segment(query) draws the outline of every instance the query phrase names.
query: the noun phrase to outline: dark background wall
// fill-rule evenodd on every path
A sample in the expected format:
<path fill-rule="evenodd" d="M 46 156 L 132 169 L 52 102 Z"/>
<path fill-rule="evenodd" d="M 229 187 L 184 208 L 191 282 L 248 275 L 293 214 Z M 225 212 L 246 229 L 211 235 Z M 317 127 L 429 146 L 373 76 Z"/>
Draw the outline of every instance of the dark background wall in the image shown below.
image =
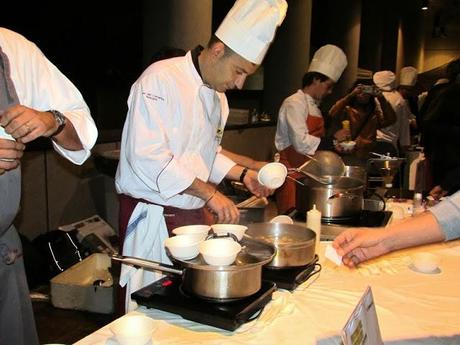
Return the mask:
<path fill-rule="evenodd" d="M 130 86 L 142 70 L 142 4 L 138 1 L 78 1 L 74 2 L 45 0 L 32 2 L 12 1 L 3 4 L 0 13 L 0 26 L 8 28 L 22 34 L 36 43 L 49 59 L 79 88 L 88 104 L 98 127 L 106 129 L 118 129 L 122 127 L 126 111 L 126 102 Z"/>

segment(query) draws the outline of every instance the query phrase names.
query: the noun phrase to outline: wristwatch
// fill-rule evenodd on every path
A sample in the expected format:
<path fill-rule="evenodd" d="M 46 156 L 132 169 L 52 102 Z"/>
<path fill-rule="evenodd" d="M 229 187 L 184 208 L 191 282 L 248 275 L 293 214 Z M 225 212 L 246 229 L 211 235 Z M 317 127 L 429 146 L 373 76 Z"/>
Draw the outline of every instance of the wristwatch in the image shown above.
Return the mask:
<path fill-rule="evenodd" d="M 51 133 L 50 137 L 53 137 L 59 134 L 64 128 L 66 124 L 67 120 L 65 116 L 60 112 L 56 110 L 46 110 L 49 112 L 53 114 L 55 120 L 58 125 L 58 127 L 56 131 L 52 134 Z"/>

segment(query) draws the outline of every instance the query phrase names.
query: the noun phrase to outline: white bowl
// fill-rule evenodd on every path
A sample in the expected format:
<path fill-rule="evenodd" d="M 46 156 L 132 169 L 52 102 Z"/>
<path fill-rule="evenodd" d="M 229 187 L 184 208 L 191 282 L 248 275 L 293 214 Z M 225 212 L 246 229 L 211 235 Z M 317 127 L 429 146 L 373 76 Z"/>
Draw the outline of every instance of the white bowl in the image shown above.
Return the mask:
<path fill-rule="evenodd" d="M 287 176 L 287 168 L 281 163 L 277 162 L 273 162 L 267 164 L 260 169 L 258 173 L 258 179 L 259 183 L 271 189 L 276 189 L 282 186 Z"/>
<path fill-rule="evenodd" d="M 202 242 L 199 246 L 199 251 L 205 261 L 208 265 L 219 266 L 226 266 L 232 264 L 235 260 L 237 255 L 241 250 L 241 245 L 237 242 L 224 238 L 220 239 L 212 239 Z"/>
<path fill-rule="evenodd" d="M 199 244 L 203 241 L 195 239 L 191 236 L 183 235 L 178 235 L 171 237 L 167 238 L 164 242 L 165 247 L 167 247 L 173 257 L 177 259 L 183 260 L 187 260 L 195 258 L 199 253 Z"/>
<path fill-rule="evenodd" d="M 286 215 L 280 215 L 275 217 L 270 220 L 270 223 L 274 223 L 289 224 L 294 224 L 294 222 L 292 218 Z"/>
<path fill-rule="evenodd" d="M 344 142 L 340 142 L 339 144 L 343 149 L 347 151 L 351 151 L 356 145 L 356 142 L 354 141 L 342 141 Z"/>
<path fill-rule="evenodd" d="M 211 226 L 212 230 L 218 235 L 225 235 L 229 233 L 230 233 L 236 236 L 239 242 L 242 239 L 244 234 L 248 228 L 247 226 L 235 224 L 215 224 Z"/>
<path fill-rule="evenodd" d="M 153 332 L 155 328 L 155 321 L 152 319 L 143 315 L 130 315 L 121 318 L 115 321 L 110 327 L 110 329 L 114 335 L 119 344 L 124 345 L 146 345 L 151 340 Z"/>
<path fill-rule="evenodd" d="M 432 273 L 436 271 L 438 269 L 439 265 L 439 260 L 437 256 L 430 253 L 424 252 L 420 253 L 417 253 L 412 256 L 412 264 L 416 270 L 422 273 Z"/>
<path fill-rule="evenodd" d="M 205 240 L 208 235 L 209 231 L 212 228 L 208 225 L 186 225 L 188 226 L 183 226 L 176 228 L 172 230 L 172 233 L 176 235 L 182 235 L 189 236 L 197 240 Z"/>

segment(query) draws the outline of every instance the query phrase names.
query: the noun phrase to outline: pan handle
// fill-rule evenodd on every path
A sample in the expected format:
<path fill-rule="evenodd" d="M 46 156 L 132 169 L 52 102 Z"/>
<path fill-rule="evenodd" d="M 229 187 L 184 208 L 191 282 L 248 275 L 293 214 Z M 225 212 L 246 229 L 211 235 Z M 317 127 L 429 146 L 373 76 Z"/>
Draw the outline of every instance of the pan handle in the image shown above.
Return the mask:
<path fill-rule="evenodd" d="M 164 264 L 153 261 L 148 260 L 135 257 L 125 256 L 115 254 L 111 256 L 111 259 L 117 261 L 130 265 L 145 268 L 151 269 L 159 271 L 171 273 L 179 275 L 183 274 L 183 270 L 176 269 L 169 265 Z"/>
<path fill-rule="evenodd" d="M 344 198 L 353 199 L 357 198 L 358 196 L 354 194 L 346 192 L 339 192 L 330 196 L 328 199 L 329 202 L 334 199 L 340 198 Z"/>

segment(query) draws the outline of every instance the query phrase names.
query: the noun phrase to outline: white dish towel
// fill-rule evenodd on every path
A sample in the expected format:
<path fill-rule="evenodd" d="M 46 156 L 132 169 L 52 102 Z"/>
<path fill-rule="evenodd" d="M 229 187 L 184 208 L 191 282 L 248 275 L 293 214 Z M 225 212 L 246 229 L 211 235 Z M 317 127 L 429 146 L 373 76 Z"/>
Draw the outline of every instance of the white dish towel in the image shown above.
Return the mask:
<path fill-rule="evenodd" d="M 164 240 L 169 237 L 163 213 L 163 207 L 139 202 L 135 208 L 129 220 L 123 247 L 123 256 L 131 256 L 167 264 L 171 264 L 164 247 Z M 138 307 L 137 303 L 130 298 L 132 293 L 142 288 L 163 277 L 161 273 L 142 269 L 138 269 L 132 266 L 122 264 L 120 279 L 120 286 L 126 286 L 126 299 L 125 304 L 126 312 L 130 312 Z"/>

